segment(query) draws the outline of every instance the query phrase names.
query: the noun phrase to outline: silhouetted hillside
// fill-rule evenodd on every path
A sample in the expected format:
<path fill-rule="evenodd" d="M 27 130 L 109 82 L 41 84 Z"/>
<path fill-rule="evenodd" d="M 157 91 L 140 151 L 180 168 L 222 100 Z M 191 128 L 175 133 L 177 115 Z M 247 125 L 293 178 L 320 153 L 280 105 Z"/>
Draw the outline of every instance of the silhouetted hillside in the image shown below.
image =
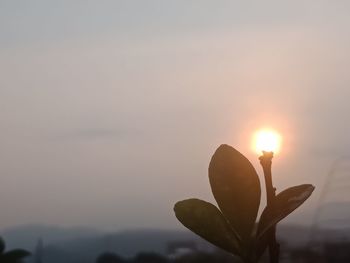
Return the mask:
<path fill-rule="evenodd" d="M 42 238 L 46 244 L 53 244 L 61 241 L 77 239 L 84 238 L 95 237 L 103 234 L 103 232 L 91 228 L 77 227 L 65 228 L 56 226 L 38 225 L 26 225 L 10 228 L 0 231 L 0 235 L 6 240 L 7 246 L 9 248 L 14 248 L 19 247 L 27 249 L 32 250 L 36 244 L 39 238 Z"/>
<path fill-rule="evenodd" d="M 64 263 L 77 262 L 92 263 L 102 253 L 109 251 L 128 259 L 143 251 L 152 252 L 162 255 L 167 254 L 167 246 L 170 242 L 179 241 L 193 241 L 205 248 L 210 245 L 189 231 L 153 230 L 139 230 L 125 231 L 114 233 L 104 233 L 104 232 L 86 228 L 67 228 L 40 226 L 23 226 L 3 231 L 5 239 L 8 240 L 9 247 L 15 248 L 16 247 L 25 248 L 33 252 L 38 240 L 40 236 L 44 242 L 44 262 L 53 263 L 66 262 Z M 279 227 L 278 238 L 286 245 L 293 247 L 304 247 L 307 243 L 310 233 L 310 229 L 303 226 L 283 225 Z M 343 229 L 339 231 L 329 229 L 320 231 L 317 236 L 318 239 L 324 239 L 328 242 L 350 238 L 350 229 Z M 288 240 L 288 245 L 283 241 Z"/>

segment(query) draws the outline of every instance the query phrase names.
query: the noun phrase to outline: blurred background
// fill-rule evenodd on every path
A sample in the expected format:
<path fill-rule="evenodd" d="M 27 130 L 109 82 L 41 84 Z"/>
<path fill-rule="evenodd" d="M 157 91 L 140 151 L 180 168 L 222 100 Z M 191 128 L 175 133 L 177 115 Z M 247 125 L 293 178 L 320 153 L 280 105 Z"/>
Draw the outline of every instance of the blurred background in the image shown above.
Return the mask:
<path fill-rule="evenodd" d="M 1 212 L 0 233 L 5 239 L 9 248 L 22 247 L 35 252 L 34 262 L 94 262 L 98 255 L 107 251 L 117 254 L 125 260 L 149 261 L 150 254 L 137 256 L 142 250 L 164 256 L 160 260 L 216 250 L 191 234 L 177 221 L 173 213 L 173 204 L 179 200 L 194 196 L 214 203 L 208 181 L 207 170 L 210 159 L 216 148 L 223 143 L 230 144 L 247 156 L 262 176 L 257 154 L 251 149 L 252 134 L 261 127 L 274 127 L 283 137 L 281 152 L 274 157 L 273 169 L 274 183 L 279 191 L 296 184 L 313 183 L 317 190 L 302 208 L 292 214 L 279 228 L 284 262 L 303 262 L 321 255 L 325 262 L 349 262 L 350 232 L 350 181 L 348 172 L 350 167 L 349 112 L 350 22 L 348 1 L 228 1 L 190 0 L 168 1 L 156 0 L 140 1 L 49 1 L 45 0 L 21 1 L 0 0 L 0 206 Z"/>

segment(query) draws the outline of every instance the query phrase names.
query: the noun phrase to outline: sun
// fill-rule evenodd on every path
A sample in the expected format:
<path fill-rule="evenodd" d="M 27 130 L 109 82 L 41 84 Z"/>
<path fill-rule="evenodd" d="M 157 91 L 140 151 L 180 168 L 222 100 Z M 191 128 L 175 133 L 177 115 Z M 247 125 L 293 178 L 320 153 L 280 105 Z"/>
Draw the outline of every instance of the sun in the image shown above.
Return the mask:
<path fill-rule="evenodd" d="M 262 129 L 255 132 L 253 137 L 252 146 L 253 149 L 256 153 L 261 154 L 263 150 L 264 151 L 268 152 L 272 152 L 276 154 L 280 152 L 282 138 L 280 134 L 276 131 L 271 129 Z"/>

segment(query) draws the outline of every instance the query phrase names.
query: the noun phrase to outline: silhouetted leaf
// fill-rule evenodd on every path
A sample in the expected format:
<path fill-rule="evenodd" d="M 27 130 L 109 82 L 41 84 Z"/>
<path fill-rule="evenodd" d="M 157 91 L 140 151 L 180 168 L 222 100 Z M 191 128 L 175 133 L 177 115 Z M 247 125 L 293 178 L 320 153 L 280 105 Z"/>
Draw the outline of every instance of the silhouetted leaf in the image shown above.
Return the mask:
<path fill-rule="evenodd" d="M 235 254 L 239 254 L 239 242 L 235 236 L 235 234 L 227 221 L 217 207 L 210 203 L 197 199 L 188 199 L 175 203 L 174 209 L 176 216 L 181 223 L 186 227 L 211 243 L 227 251 Z"/>
<path fill-rule="evenodd" d="M 15 263 L 20 262 L 20 260 L 30 255 L 30 253 L 24 250 L 20 249 L 14 249 L 16 250 L 12 250 L 3 254 L 1 259 L 3 262 L 10 263 Z"/>
<path fill-rule="evenodd" d="M 263 235 L 255 240 L 256 241 L 255 248 L 255 253 L 256 259 L 260 259 L 260 258 L 263 254 L 267 247 L 269 243 L 270 237 L 269 232 L 265 232 Z"/>
<path fill-rule="evenodd" d="M 256 247 L 256 257 L 259 259 L 262 255 L 267 247 L 269 242 L 269 234 L 272 232 L 269 232 L 276 224 L 288 215 L 305 202 L 312 193 L 315 187 L 309 184 L 305 184 L 303 185 L 295 186 L 287 189 L 283 191 L 279 194 L 276 197 L 273 208 L 269 207 L 266 207 L 263 212 L 260 219 L 257 232 Z"/>
<path fill-rule="evenodd" d="M 266 207 L 263 212 L 260 219 L 257 233 L 259 238 L 263 235 L 272 227 L 292 212 L 307 200 L 314 190 L 314 186 L 309 184 L 305 184 L 303 185 L 295 186 L 287 189 L 283 191 L 277 195 L 274 202 L 273 207 Z"/>
<path fill-rule="evenodd" d="M 5 250 L 5 249 L 6 245 L 5 247 L 5 242 L 1 236 L 0 239 L 0 254 L 2 254 Z"/>
<path fill-rule="evenodd" d="M 216 151 L 211 160 L 209 167 L 209 177 L 212 191 L 220 209 L 231 225 L 239 234 L 242 238 L 246 240 L 250 238 L 255 222 L 260 202 L 261 192 L 259 178 L 253 166 L 246 157 L 232 147 L 227 145 L 221 145 Z"/>

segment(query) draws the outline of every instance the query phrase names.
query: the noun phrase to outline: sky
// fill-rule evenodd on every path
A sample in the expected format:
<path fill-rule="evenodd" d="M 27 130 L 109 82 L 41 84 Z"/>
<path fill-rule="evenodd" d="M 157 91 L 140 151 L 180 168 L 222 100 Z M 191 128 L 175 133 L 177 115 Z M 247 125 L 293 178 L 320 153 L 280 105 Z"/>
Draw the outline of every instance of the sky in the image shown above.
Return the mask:
<path fill-rule="evenodd" d="M 168 1 L 161 0 L 135 1 L 54 1 L 42 0 L 24 1 L 0 0 L 0 204 L 1 212 L 0 229 L 25 224 L 44 224 L 66 226 L 86 226 L 115 230 L 137 228 L 182 228 L 173 215 L 173 203 L 192 196 L 212 201 L 207 172 L 209 161 L 216 148 L 223 143 L 230 144 L 247 156 L 261 175 L 257 155 L 250 148 L 251 136 L 259 127 L 273 127 L 284 136 L 281 151 L 274 159 L 274 181 L 278 191 L 297 184 L 313 183 L 317 190 L 303 208 L 291 215 L 288 222 L 309 224 L 326 177 L 333 162 L 340 157 L 350 155 L 349 124 L 350 73 L 350 32 L 349 1 L 304 0 L 300 1 L 228 1 L 190 0 Z M 345 194 L 340 194 L 339 201 L 349 197 Z"/>

